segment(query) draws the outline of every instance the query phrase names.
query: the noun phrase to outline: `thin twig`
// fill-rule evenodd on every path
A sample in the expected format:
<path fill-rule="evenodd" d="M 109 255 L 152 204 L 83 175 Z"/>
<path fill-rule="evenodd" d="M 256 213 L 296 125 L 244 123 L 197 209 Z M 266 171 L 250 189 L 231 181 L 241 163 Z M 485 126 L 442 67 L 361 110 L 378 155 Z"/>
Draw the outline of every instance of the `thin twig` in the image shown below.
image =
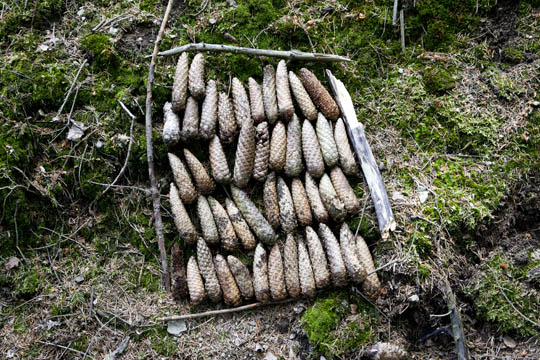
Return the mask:
<path fill-rule="evenodd" d="M 147 86 L 145 125 L 146 139 L 147 157 L 149 176 L 151 185 L 154 217 L 156 234 L 158 239 L 158 246 L 160 251 L 161 263 L 162 282 L 167 292 L 170 292 L 170 279 L 168 269 L 167 255 L 164 243 L 163 225 L 160 208 L 160 195 L 158 190 L 154 167 L 152 123 L 152 106 L 153 102 L 152 95 L 152 87 L 154 80 L 154 75 L 159 47 L 174 1 L 175 0 L 169 0 L 165 12 L 161 25 L 154 44 L 154 48 L 149 68 Z"/>
<path fill-rule="evenodd" d="M 327 62 L 348 62 L 352 60 L 342 56 L 329 54 L 317 53 L 308 53 L 296 50 L 284 51 L 279 50 L 259 49 L 250 48 L 219 44 L 196 43 L 192 43 L 158 53 L 159 56 L 169 56 L 179 54 L 184 52 L 197 51 L 222 52 L 229 52 L 237 54 L 241 54 L 272 57 L 283 58 L 287 59 L 291 61 L 296 60 L 310 61 Z"/>
<path fill-rule="evenodd" d="M 379 267 L 368 273 L 367 276 L 368 276 L 381 270 L 385 268 L 398 262 L 402 262 L 404 260 L 400 259 L 394 259 L 386 264 Z"/>
<path fill-rule="evenodd" d="M 53 119 L 53 121 L 59 121 L 61 113 L 62 113 L 63 109 L 67 102 L 69 98 L 81 71 L 85 64 L 86 64 L 87 60 L 85 59 L 81 64 L 71 85 L 63 102 L 58 111 L 56 116 Z"/>
<path fill-rule="evenodd" d="M 41 341 L 37 340 L 39 341 L 35 341 L 38 343 L 50 346 L 52 346 L 67 350 L 71 351 L 84 356 L 85 354 L 84 352 L 68 347 L 61 345 L 53 343 Z M 92 359 L 93 359 L 93 357 L 88 355 L 86 356 Z"/>

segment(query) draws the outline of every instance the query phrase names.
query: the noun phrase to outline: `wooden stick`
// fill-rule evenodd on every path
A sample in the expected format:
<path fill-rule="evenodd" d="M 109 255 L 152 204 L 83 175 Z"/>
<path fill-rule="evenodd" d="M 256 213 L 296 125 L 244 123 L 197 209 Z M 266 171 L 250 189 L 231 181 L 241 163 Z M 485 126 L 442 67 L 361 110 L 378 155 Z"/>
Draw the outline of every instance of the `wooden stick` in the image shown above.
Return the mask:
<path fill-rule="evenodd" d="M 330 70 L 325 70 L 335 99 L 340 109 L 352 145 L 359 161 L 373 200 L 375 209 L 382 238 L 385 239 L 389 237 L 389 232 L 395 230 L 396 224 L 393 213 L 390 206 L 386 190 L 377 164 L 365 135 L 363 124 L 358 121 L 352 100 L 349 93 L 342 82 L 333 76 Z"/>
<path fill-rule="evenodd" d="M 161 25 L 160 29 L 156 38 L 149 68 L 147 86 L 146 108 L 145 121 L 146 144 L 148 168 L 151 187 L 156 234 L 158 239 L 158 246 L 160 251 L 161 265 L 161 272 L 162 282 L 167 292 L 170 292 L 170 279 L 168 269 L 167 255 L 164 243 L 163 226 L 160 208 L 160 195 L 157 186 L 154 165 L 153 149 L 152 126 L 152 107 L 153 103 L 152 94 L 152 87 L 154 79 L 154 75 L 159 47 L 168 19 L 174 0 L 169 0 L 167 6 Z"/>
<path fill-rule="evenodd" d="M 190 314 L 182 315 L 177 315 L 166 317 L 158 318 L 157 321 L 167 321 L 182 320 L 198 318 L 231 313 L 254 309 L 265 306 L 275 305 L 289 303 L 299 299 L 290 298 L 285 300 L 276 302 L 260 303 L 255 303 L 227 309 L 210 311 L 199 313 Z"/>
<path fill-rule="evenodd" d="M 64 100 L 59 109 L 56 116 L 53 119 L 53 121 L 59 121 L 61 113 L 62 113 L 63 109 L 65 106 L 76 83 L 82 69 L 87 62 L 86 58 L 81 64 L 69 89 Z"/>
<path fill-rule="evenodd" d="M 404 11 L 402 8 L 400 11 L 400 29 L 401 41 L 402 53 L 405 54 L 405 26 L 404 21 L 405 23 L 404 16 Z"/>
<path fill-rule="evenodd" d="M 324 62 L 350 62 L 352 59 L 337 55 L 317 53 L 308 53 L 295 50 L 285 51 L 261 49 L 241 47 L 229 45 L 200 43 L 191 43 L 193 44 L 188 44 L 158 53 L 159 56 L 169 56 L 179 54 L 185 52 L 197 51 L 220 52 L 229 52 L 237 54 L 283 58 L 291 60 L 313 61 Z"/>
<path fill-rule="evenodd" d="M 454 341 L 456 345 L 457 357 L 458 360 L 469 360 L 469 354 L 464 333 L 459 310 L 456 304 L 456 299 L 454 294 L 451 288 L 450 284 L 446 278 L 443 279 L 444 288 L 444 292 L 450 314 L 451 324 L 451 328 Z"/>

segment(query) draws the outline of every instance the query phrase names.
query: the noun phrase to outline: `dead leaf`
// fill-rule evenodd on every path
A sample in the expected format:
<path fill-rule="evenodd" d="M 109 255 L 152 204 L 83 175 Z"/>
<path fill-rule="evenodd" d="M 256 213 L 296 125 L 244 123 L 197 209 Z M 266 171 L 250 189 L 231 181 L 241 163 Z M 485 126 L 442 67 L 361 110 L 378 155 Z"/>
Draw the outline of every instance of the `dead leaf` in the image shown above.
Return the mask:
<path fill-rule="evenodd" d="M 6 272 L 18 267 L 20 265 L 20 261 L 17 257 L 11 256 L 8 260 L 4 265 Z"/>

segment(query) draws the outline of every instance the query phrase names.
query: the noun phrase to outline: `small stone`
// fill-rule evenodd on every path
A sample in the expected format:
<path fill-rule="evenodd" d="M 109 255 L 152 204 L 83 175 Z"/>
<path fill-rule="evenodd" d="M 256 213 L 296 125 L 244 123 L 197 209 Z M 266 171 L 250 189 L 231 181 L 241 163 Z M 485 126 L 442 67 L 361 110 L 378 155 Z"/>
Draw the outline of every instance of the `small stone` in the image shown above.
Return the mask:
<path fill-rule="evenodd" d="M 359 307 L 355 304 L 350 304 L 350 310 L 351 314 L 355 315 L 356 313 L 357 315 L 358 308 Z"/>
<path fill-rule="evenodd" d="M 419 186 L 417 190 L 417 193 L 420 203 L 424 203 L 427 201 L 429 194 L 428 190 L 424 187 L 423 186 Z"/>
<path fill-rule="evenodd" d="M 210 18 L 209 21 L 210 24 L 213 25 L 218 21 L 214 18 Z"/>
<path fill-rule="evenodd" d="M 256 343 L 255 346 L 255 352 L 262 352 L 264 350 L 262 346 L 258 343 Z"/>
<path fill-rule="evenodd" d="M 326 360 L 326 357 L 325 356 L 321 356 L 320 359 L 321 360 Z"/>
<path fill-rule="evenodd" d="M 236 339 L 235 337 L 234 344 L 236 346 L 240 346 L 242 344 L 242 340 L 241 339 L 237 337 Z"/>
<path fill-rule="evenodd" d="M 296 333 L 292 332 L 289 336 L 290 341 L 291 340 L 294 340 L 296 337 Z"/>
<path fill-rule="evenodd" d="M 20 261 L 17 257 L 13 256 L 12 255 L 4 265 L 4 266 L 7 272 L 8 271 L 18 267 L 20 263 Z"/>
<path fill-rule="evenodd" d="M 408 298 L 409 303 L 410 302 L 415 303 L 419 301 L 419 296 L 416 294 L 413 295 Z"/>
<path fill-rule="evenodd" d="M 293 309 L 293 311 L 297 314 L 301 314 L 306 308 L 307 307 L 303 304 L 300 304 L 296 305 Z"/>
<path fill-rule="evenodd" d="M 540 107 L 540 102 L 538 101 L 533 101 L 532 104 L 533 107 Z"/>
<path fill-rule="evenodd" d="M 512 349 L 516 347 L 517 345 L 516 341 L 512 338 L 511 337 L 506 335 L 506 336 L 503 337 L 503 341 L 504 343 L 507 347 Z"/>
<path fill-rule="evenodd" d="M 537 262 L 535 261 L 540 261 L 540 249 L 536 249 L 538 250 L 533 251 L 530 256 L 532 261 Z"/>
<path fill-rule="evenodd" d="M 181 333 L 187 331 L 187 325 L 185 321 L 183 320 L 176 320 L 172 321 L 169 321 L 168 324 L 167 328 L 167 332 L 172 335 L 177 336 Z"/>
<path fill-rule="evenodd" d="M 264 360 L 277 360 L 278 358 L 273 354 L 269 352 L 267 354 L 266 352 L 266 356 L 265 354 Z"/>
<path fill-rule="evenodd" d="M 84 277 L 81 275 L 77 275 L 79 276 L 75 277 L 74 281 L 78 284 L 80 284 L 84 281 Z"/>

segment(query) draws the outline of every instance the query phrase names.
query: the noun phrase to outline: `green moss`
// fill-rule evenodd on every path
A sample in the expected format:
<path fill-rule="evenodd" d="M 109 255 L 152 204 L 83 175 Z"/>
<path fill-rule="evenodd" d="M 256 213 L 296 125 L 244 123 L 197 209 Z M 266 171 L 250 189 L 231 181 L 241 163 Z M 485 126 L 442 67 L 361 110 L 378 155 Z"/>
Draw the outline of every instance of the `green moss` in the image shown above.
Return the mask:
<path fill-rule="evenodd" d="M 26 299 L 29 298 L 37 293 L 42 289 L 43 285 L 43 281 L 38 271 L 34 268 L 22 268 L 16 275 L 14 283 L 16 284 L 16 288 L 13 293 L 14 296 Z"/>
<path fill-rule="evenodd" d="M 316 301 L 312 306 L 308 308 L 302 316 L 301 320 L 307 333 L 308 338 L 312 344 L 319 345 L 326 343 L 329 339 L 329 335 L 337 326 L 346 309 L 342 304 L 343 298 L 336 294 L 335 294 L 327 298 Z"/>
<path fill-rule="evenodd" d="M 445 69 L 436 67 L 431 67 L 433 68 L 429 68 L 424 72 L 423 79 L 425 87 L 430 93 L 439 95 L 448 92 L 454 88 L 456 84 L 455 80 L 449 72 Z"/>
<path fill-rule="evenodd" d="M 121 61 L 114 48 L 111 42 L 111 38 L 107 35 L 99 33 L 95 34 L 91 34 L 82 40 L 82 45 L 83 49 L 90 57 L 94 71 L 101 71 L 108 69 L 111 71 L 116 71 Z"/>
<path fill-rule="evenodd" d="M 511 63 L 516 64 L 521 62 L 524 61 L 524 55 L 522 51 L 518 49 L 508 47 L 503 49 L 502 56 L 505 61 Z"/>
<path fill-rule="evenodd" d="M 151 347 L 154 351 L 160 355 L 165 356 L 174 356 L 178 354 L 178 346 L 174 339 L 167 335 L 163 337 L 158 337 L 154 338 L 151 342 Z"/>
<path fill-rule="evenodd" d="M 66 3 L 62 0 L 43 0 L 31 5 L 30 3 L 15 1 L 17 2 L 10 2 L 9 6 L 3 15 L 2 22 L 0 22 L 0 41 L 5 40 L 8 36 L 16 34 L 22 28 L 31 25 L 35 28 L 40 29 L 45 27 L 56 21 L 66 8 Z"/>

